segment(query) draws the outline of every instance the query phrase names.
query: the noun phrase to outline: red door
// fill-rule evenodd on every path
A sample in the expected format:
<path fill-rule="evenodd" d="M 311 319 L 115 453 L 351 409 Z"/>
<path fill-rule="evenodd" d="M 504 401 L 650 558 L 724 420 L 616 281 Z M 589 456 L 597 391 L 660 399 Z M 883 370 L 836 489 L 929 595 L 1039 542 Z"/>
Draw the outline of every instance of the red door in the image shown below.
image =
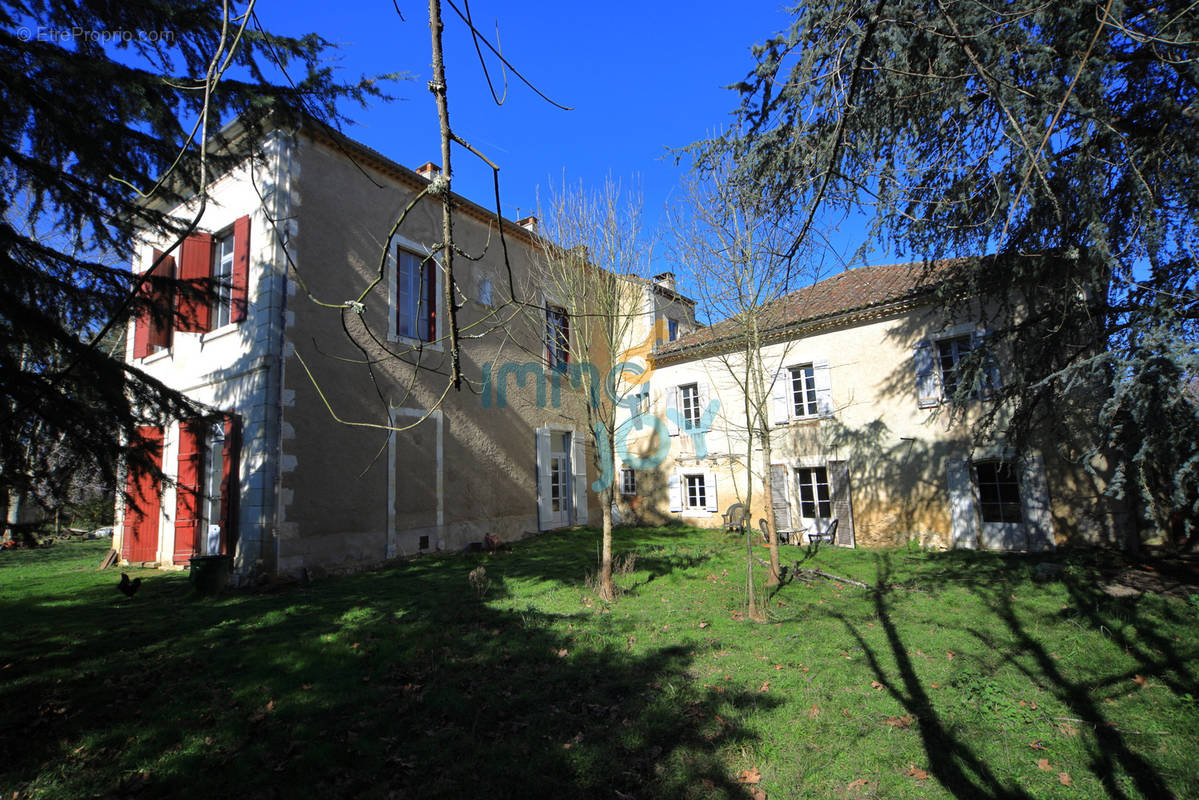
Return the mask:
<path fill-rule="evenodd" d="M 190 558 L 198 554 L 199 532 L 202 516 L 202 497 L 205 427 L 203 423 L 196 421 L 180 423 L 180 439 L 178 461 L 174 547 L 172 562 L 177 565 L 187 564 Z"/>
<path fill-rule="evenodd" d="M 127 496 L 122 547 L 122 556 L 132 562 L 156 561 L 157 557 L 159 524 L 161 515 L 161 485 L 158 476 L 143 463 L 130 462 L 128 470 L 126 492 Z M 151 462 L 155 470 L 161 471 L 163 434 L 160 428 L 148 426 L 138 428 L 138 436 L 145 448 L 146 459 Z"/>

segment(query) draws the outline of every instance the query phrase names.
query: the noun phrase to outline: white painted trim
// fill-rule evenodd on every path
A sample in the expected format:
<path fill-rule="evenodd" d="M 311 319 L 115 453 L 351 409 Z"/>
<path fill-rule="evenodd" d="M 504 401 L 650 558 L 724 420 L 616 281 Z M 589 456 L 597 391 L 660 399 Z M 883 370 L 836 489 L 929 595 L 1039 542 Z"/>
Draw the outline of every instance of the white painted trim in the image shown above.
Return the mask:
<path fill-rule="evenodd" d="M 435 314 L 435 342 L 424 342 L 415 338 L 398 335 L 396 323 L 396 308 L 393 304 L 398 296 L 398 273 L 395 253 L 397 245 L 418 255 L 430 256 L 434 253 L 427 245 L 408 238 L 397 233 L 390 242 L 386 258 L 386 271 L 388 291 L 386 306 L 388 318 L 388 327 L 387 340 L 434 351 L 442 351 L 440 340 L 444 334 L 443 323 L 443 315 L 440 308 L 443 291 L 443 277 L 440 261 L 435 257 L 431 258 L 435 269 L 435 294 L 438 299 L 438 308 Z"/>
<path fill-rule="evenodd" d="M 390 424 L 394 427 L 399 427 L 397 420 L 402 417 L 418 419 L 425 416 L 436 421 L 435 455 L 436 467 L 435 481 L 437 498 L 436 517 L 437 540 L 431 549 L 444 550 L 446 534 L 445 515 L 444 468 L 444 417 L 441 410 L 429 411 L 425 409 L 400 407 L 391 407 L 389 415 Z M 400 555 L 397 544 L 398 531 L 396 517 L 397 485 L 398 477 L 396 467 L 396 430 L 389 431 L 388 446 L 387 517 L 387 539 L 385 547 L 385 558 L 394 558 Z"/>

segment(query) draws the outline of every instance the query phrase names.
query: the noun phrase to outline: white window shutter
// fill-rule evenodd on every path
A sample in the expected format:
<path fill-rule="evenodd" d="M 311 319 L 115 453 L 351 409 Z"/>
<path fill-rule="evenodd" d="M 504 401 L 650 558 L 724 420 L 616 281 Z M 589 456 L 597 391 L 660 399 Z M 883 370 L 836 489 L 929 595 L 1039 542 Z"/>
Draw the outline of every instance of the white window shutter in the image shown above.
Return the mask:
<path fill-rule="evenodd" d="M 771 393 L 772 422 L 776 425 L 786 424 L 791 416 L 791 373 L 789 369 L 784 369 L 776 373 Z"/>
<path fill-rule="evenodd" d="M 967 459 L 948 459 L 947 464 L 947 475 L 953 547 L 976 549 L 979 545 L 979 529 L 977 507 L 975 502 L 971 462 Z"/>
<path fill-rule="evenodd" d="M 719 511 L 717 492 L 716 472 L 707 472 L 705 476 L 706 511 L 715 513 Z"/>
<path fill-rule="evenodd" d="M 918 404 L 920 408 L 928 408 L 938 406 L 940 399 L 935 370 L 932 343 L 927 340 L 923 340 L 914 349 L 914 364 L 916 376 Z"/>
<path fill-rule="evenodd" d="M 1023 460 L 1020 471 L 1020 493 L 1029 549 L 1035 551 L 1051 550 L 1055 548 L 1054 526 L 1052 517 L 1050 500 L 1043 459 L 1040 455 L 1032 455 Z"/>
<path fill-rule="evenodd" d="M 538 530 L 547 530 L 551 527 L 550 519 L 551 515 L 550 498 L 550 429 L 540 428 L 536 430 L 537 503 L 538 519 Z"/>
<path fill-rule="evenodd" d="M 792 530 L 790 507 L 788 496 L 788 482 L 787 477 L 790 470 L 785 464 L 774 464 L 770 466 L 771 480 L 772 508 L 775 531 Z"/>
<path fill-rule="evenodd" d="M 833 408 L 831 384 L 831 368 L 827 360 L 813 362 L 814 382 L 819 416 L 830 418 L 833 414 Z"/>
<path fill-rule="evenodd" d="M 683 510 L 681 483 L 680 475 L 676 472 L 671 474 L 668 481 L 669 489 L 669 495 L 670 511 L 677 513 Z"/>
<path fill-rule="evenodd" d="M 671 386 L 666 389 L 667 423 L 667 427 L 670 435 L 675 436 L 679 434 L 679 427 L 677 423 L 679 419 L 679 391 L 677 386 Z"/>
<path fill-rule="evenodd" d="M 587 466 L 585 451 L 585 437 L 579 430 L 571 433 L 572 449 L 571 459 L 572 473 L 572 483 L 574 499 L 575 524 L 586 525 L 589 520 Z"/>

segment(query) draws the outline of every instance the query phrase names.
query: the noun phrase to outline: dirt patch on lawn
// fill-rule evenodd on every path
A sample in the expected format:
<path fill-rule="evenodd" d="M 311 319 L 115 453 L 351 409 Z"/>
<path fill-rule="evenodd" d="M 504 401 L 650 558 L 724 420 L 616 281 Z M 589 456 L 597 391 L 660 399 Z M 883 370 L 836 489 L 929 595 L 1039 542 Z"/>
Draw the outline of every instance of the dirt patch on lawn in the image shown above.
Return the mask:
<path fill-rule="evenodd" d="M 1099 586 L 1106 593 L 1114 597 L 1127 597 L 1149 592 L 1185 599 L 1191 594 L 1199 594 L 1199 555 L 1172 556 L 1158 555 L 1139 560 L 1135 563 L 1119 563 L 1102 568 Z"/>

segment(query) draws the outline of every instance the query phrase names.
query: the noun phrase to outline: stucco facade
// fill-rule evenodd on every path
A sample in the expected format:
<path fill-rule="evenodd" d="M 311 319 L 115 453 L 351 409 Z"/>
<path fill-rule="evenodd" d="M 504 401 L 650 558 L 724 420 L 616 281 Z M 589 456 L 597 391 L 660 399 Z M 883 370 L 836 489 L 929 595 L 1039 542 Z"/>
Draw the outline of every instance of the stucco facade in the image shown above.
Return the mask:
<path fill-rule="evenodd" d="M 768 334 L 762 352 L 772 450 L 771 464 L 764 464 L 759 443 L 747 468 L 753 470 L 752 525 L 766 517 L 801 541 L 805 532 L 823 531 L 835 518 L 837 544 L 876 547 L 916 542 L 925 546 L 1044 550 L 1067 541 L 1116 541 L 1118 522 L 1098 483 L 1081 465 L 1064 458 L 1070 443 L 1049 433 L 1036 446 L 1017 453 L 1002 441 L 975 441 L 971 426 L 990 401 L 984 391 L 966 408 L 951 409 L 947 399 L 955 345 L 965 348 L 985 341 L 986 331 L 975 321 L 948 318 L 920 288 L 921 264 L 849 270 L 786 300 L 800 309 Z M 744 357 L 717 343 L 707 330 L 658 350 L 651 379 L 654 414 L 667 423 L 647 426 L 634 451 L 639 457 L 656 453 L 656 485 L 662 487 L 652 501 L 659 514 L 702 526 L 718 526 L 728 505 L 748 500 L 744 397 L 737 381 L 744 380 Z M 764 507 L 762 485 L 770 480 L 774 508 Z M 1002 353 L 995 353 L 992 377 L 1002 381 Z M 699 400 L 696 412 L 685 408 L 687 394 Z"/>
<path fill-rule="evenodd" d="M 199 505 L 214 509 L 200 527 L 228 527 L 227 554 L 233 556 L 235 577 L 357 568 L 424 551 L 460 549 L 491 534 L 510 540 L 540 529 L 586 523 L 597 512 L 589 486 L 594 475 L 580 391 L 544 364 L 544 325 L 527 306 L 511 303 L 510 284 L 524 302 L 538 239 L 519 225 L 504 220 L 505 249 L 494 214 L 459 197 L 455 200 L 454 243 L 464 255 L 455 259 L 463 381 L 461 391 L 449 386 L 443 279 L 433 249 L 442 236 L 440 198 L 415 199 L 435 175 L 406 169 L 348 140 L 304 132 L 273 134 L 262 155 L 215 182 L 197 229 L 212 239 L 216 274 L 222 232 L 239 221 L 249 240 L 244 319 L 205 332 L 170 331 L 155 352 L 126 353 L 130 361 L 212 411 L 239 420 L 234 518 L 217 520 L 215 498 L 200 499 Z M 139 522 L 119 504 L 116 547 L 131 561 L 185 566 L 188 547 L 179 545 L 180 492 L 220 492 L 214 481 L 184 476 L 178 443 L 189 422 L 164 420 L 160 429 L 163 482 L 149 503 L 152 520 Z M 145 271 L 168 241 L 150 236 L 140 245 L 134 270 Z M 420 330 L 401 311 L 405 281 L 427 292 L 414 307 Z M 201 434 L 189 448 L 218 452 L 217 441 Z M 209 542 L 200 535 L 190 554 L 209 554 Z M 143 537 L 136 554 L 121 538 Z M 129 341 L 146 338 L 133 321 Z"/>

